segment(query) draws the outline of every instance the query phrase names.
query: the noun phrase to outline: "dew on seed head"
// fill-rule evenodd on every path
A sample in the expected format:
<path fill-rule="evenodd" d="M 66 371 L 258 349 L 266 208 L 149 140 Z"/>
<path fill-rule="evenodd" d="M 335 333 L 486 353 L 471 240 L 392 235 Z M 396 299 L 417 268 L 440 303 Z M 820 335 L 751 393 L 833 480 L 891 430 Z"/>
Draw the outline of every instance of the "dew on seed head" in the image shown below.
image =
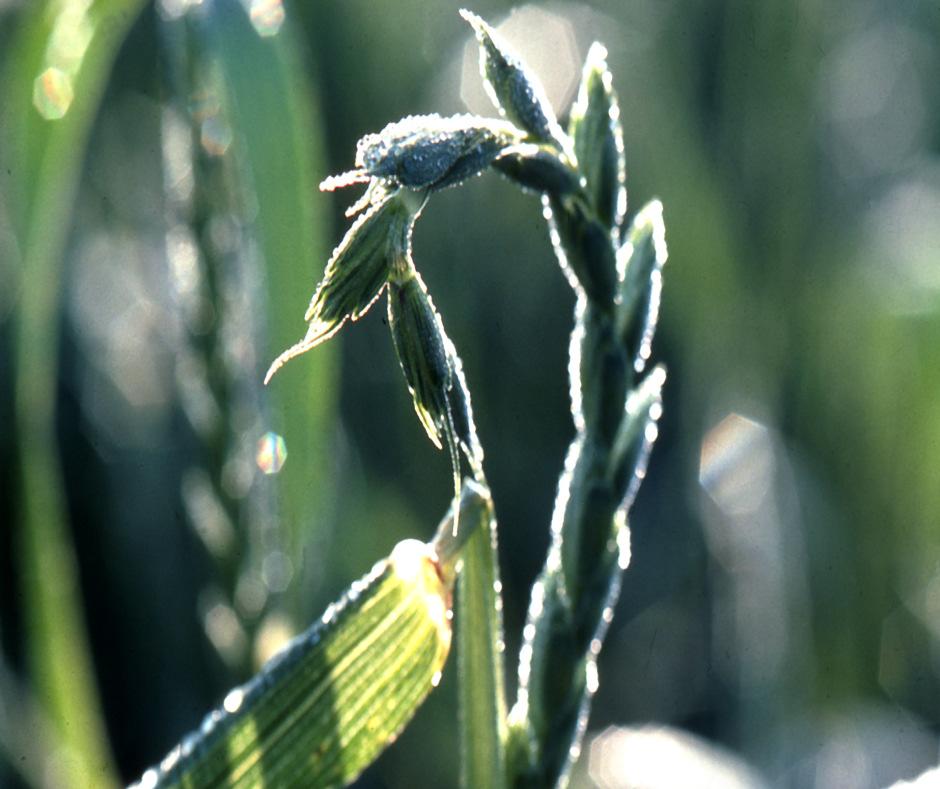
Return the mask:
<path fill-rule="evenodd" d="M 138 785 L 142 789 L 152 789 L 157 786 L 159 778 L 157 771 L 151 768 L 144 773 Z"/>
<path fill-rule="evenodd" d="M 235 688 L 228 693 L 223 701 L 223 707 L 227 713 L 233 714 L 237 712 L 241 706 L 244 699 L 244 691 L 240 688 Z"/>

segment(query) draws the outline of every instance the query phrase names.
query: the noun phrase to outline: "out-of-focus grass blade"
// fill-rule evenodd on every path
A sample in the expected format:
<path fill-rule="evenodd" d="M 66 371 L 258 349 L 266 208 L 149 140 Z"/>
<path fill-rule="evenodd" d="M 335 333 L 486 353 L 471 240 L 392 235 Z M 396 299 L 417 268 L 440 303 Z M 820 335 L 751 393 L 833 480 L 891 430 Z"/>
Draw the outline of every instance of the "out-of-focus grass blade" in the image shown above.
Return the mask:
<path fill-rule="evenodd" d="M 114 783 L 82 622 L 73 551 L 67 530 L 53 419 L 58 359 L 60 267 L 86 144 L 117 51 L 144 3 L 140 0 L 49 1 L 26 4 L 3 64 L 0 129 L 0 166 L 21 265 L 14 275 L 17 290 L 14 335 L 15 414 L 19 464 L 19 501 L 21 516 L 17 558 L 22 564 L 30 668 L 38 698 L 50 718 L 63 749 L 55 765 L 56 781 L 65 786 L 107 786 Z"/>
<path fill-rule="evenodd" d="M 202 40 L 224 75 L 235 134 L 234 144 L 257 209 L 258 240 L 265 267 L 267 291 L 267 342 L 263 367 L 297 339 L 309 296 L 329 255 L 327 211 L 316 187 L 325 172 L 316 91 L 303 58 L 289 14 L 283 18 L 255 14 L 254 23 L 240 3 L 215 3 Z M 273 429 L 284 437 L 291 455 L 278 476 L 279 513 L 295 566 L 299 566 L 305 541 L 330 489 L 330 439 L 336 403 L 337 358 L 334 345 L 308 355 L 301 363 L 285 367 L 269 387 Z M 302 585 L 294 584 L 295 601 L 306 599 Z"/>
<path fill-rule="evenodd" d="M 199 730 L 186 738 L 156 768 L 145 773 L 138 787 L 333 787 L 351 782 L 398 734 L 439 679 L 451 642 L 450 608 L 453 573 L 447 562 L 440 562 L 433 546 L 414 540 L 404 540 L 364 578 L 353 585 L 342 600 L 328 609 L 319 623 L 293 641 L 249 683 L 228 693 L 221 707 L 208 715 Z"/>
<path fill-rule="evenodd" d="M 462 565 L 458 578 L 457 609 L 457 653 L 460 678 L 459 686 L 461 755 L 461 781 L 463 786 L 482 789 L 506 786 L 505 748 L 507 731 L 503 660 L 504 656 L 502 620 L 492 501 L 486 489 L 467 483 L 463 499 L 460 528 L 473 531 L 463 550 Z"/>

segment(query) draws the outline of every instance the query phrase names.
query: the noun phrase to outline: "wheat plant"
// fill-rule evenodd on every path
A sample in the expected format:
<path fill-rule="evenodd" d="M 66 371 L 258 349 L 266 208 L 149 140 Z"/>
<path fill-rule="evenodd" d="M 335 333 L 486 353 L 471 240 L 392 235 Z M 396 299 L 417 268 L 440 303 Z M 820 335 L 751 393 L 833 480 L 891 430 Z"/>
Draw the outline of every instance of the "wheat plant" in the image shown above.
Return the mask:
<path fill-rule="evenodd" d="M 350 782 L 396 737 L 440 679 L 456 629 L 460 703 L 461 783 L 469 787 L 546 787 L 564 785 L 578 751 L 598 681 L 596 663 L 630 553 L 628 511 L 644 474 L 660 411 L 664 370 L 647 368 L 659 307 L 662 269 L 666 256 L 661 204 L 650 202 L 627 223 L 624 152 L 618 105 L 602 45 L 591 47 L 566 130 L 559 122 L 536 78 L 485 21 L 463 10 L 479 42 L 482 77 L 500 117 L 419 115 L 407 117 L 359 140 L 353 170 L 325 179 L 326 191 L 364 184 L 364 192 L 346 212 L 354 221 L 329 260 L 306 314 L 307 332 L 271 364 L 266 381 L 287 361 L 317 347 L 385 298 L 392 343 L 421 425 L 434 445 L 447 451 L 454 479 L 454 503 L 432 541 L 404 540 L 310 629 L 292 642 L 248 683 L 231 691 L 218 709 L 140 780 L 139 786 L 337 786 Z M 569 363 L 571 414 L 576 430 L 557 489 L 549 553 L 532 591 L 518 664 L 518 695 L 512 704 L 506 699 L 496 521 L 485 474 L 484 454 L 475 428 L 468 381 L 486 371 L 465 371 L 412 254 L 411 233 L 428 199 L 492 168 L 541 200 L 555 254 L 576 297 Z"/>

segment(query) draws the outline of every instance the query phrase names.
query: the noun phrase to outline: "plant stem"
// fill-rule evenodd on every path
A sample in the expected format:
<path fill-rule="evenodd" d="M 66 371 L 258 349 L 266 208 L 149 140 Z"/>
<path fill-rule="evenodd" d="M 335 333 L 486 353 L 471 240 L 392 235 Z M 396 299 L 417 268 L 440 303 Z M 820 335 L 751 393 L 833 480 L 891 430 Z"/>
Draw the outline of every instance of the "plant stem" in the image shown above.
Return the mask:
<path fill-rule="evenodd" d="M 481 506 L 461 520 L 461 529 L 474 529 L 463 551 L 462 566 L 459 574 L 456 607 L 457 652 L 459 676 L 461 763 L 461 786 L 482 789 L 494 789 L 505 786 L 505 747 L 507 728 L 503 662 L 504 650 L 500 588 L 497 558 L 496 527 L 489 491 L 481 489 Z"/>

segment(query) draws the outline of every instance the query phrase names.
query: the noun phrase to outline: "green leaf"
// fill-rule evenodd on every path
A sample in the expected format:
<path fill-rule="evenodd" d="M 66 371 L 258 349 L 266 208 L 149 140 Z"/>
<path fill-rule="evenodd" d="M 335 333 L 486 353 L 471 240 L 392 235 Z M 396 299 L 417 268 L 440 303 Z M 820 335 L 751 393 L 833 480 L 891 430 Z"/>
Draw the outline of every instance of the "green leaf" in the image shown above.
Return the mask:
<path fill-rule="evenodd" d="M 564 149 L 567 142 L 541 84 L 523 62 L 484 19 L 463 8 L 459 13 L 473 28 L 480 45 L 480 64 L 486 90 L 494 104 L 505 117 L 540 141 L 553 142 Z"/>
<path fill-rule="evenodd" d="M 638 212 L 631 225 L 624 243 L 617 252 L 617 269 L 620 282 L 616 310 L 616 331 L 621 341 L 631 354 L 636 372 L 642 372 L 651 352 L 651 344 L 658 317 L 662 282 L 662 269 L 668 257 L 662 211 L 662 204 L 655 199 Z"/>
<path fill-rule="evenodd" d="M 19 266 L 11 266 L 18 297 L 14 319 L 15 414 L 20 473 L 18 494 L 21 524 L 16 552 L 24 585 L 28 662 L 37 696 L 68 756 L 56 778 L 65 786 L 108 786 L 115 782 L 97 698 L 80 605 L 74 554 L 69 536 L 54 429 L 55 389 L 58 371 L 61 265 L 75 196 L 88 139 L 117 52 L 143 5 L 142 0 L 97 0 L 91 3 L 36 2 L 25 5 L 5 56 L 0 107 L 0 173 L 19 252 Z"/>
<path fill-rule="evenodd" d="M 495 789 L 506 785 L 505 749 L 508 732 L 504 682 L 504 650 L 500 585 L 497 561 L 496 530 L 492 501 L 487 490 L 473 483 L 468 483 L 464 490 L 473 492 L 472 506 L 462 507 L 461 528 L 473 530 L 463 550 L 456 602 L 457 651 L 459 678 L 461 769 L 461 786 L 476 789 Z"/>
<path fill-rule="evenodd" d="M 597 216 L 610 230 L 616 239 L 626 210 L 625 165 L 623 139 L 618 101 L 612 86 L 612 78 L 606 63 L 606 49 L 596 41 L 590 48 L 585 64 L 578 97 L 571 110 L 568 131 L 572 138 L 579 169 L 586 179 L 586 188 Z"/>
<path fill-rule="evenodd" d="M 432 545 L 405 539 L 365 577 L 352 585 L 343 599 L 328 608 L 320 622 L 292 642 L 247 684 L 230 691 L 220 707 L 207 716 L 199 730 L 187 737 L 155 768 L 144 774 L 138 787 L 329 787 L 345 785 L 355 779 L 402 730 L 430 691 L 437 685 L 449 651 L 451 636 L 450 604 L 453 579 L 452 565 L 440 561 Z"/>

